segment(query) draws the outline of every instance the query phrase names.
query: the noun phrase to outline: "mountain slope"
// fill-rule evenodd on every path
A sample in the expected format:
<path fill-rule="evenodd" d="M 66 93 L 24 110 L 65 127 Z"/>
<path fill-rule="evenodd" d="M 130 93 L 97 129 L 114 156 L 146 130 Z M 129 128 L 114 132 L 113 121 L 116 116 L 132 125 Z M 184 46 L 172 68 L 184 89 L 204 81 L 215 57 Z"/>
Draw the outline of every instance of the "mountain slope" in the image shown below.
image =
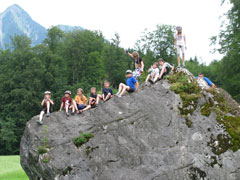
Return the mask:
<path fill-rule="evenodd" d="M 208 114 L 203 110 L 207 104 L 213 101 L 212 107 L 221 106 L 212 93 L 206 91 L 202 91 L 196 86 L 195 79 L 188 70 L 170 76 L 169 80 L 164 80 L 152 85 L 141 85 L 137 93 L 128 94 L 119 99 L 115 97 L 93 109 L 82 114 L 68 117 L 62 112 L 54 112 L 50 118 L 44 118 L 44 126 L 37 125 L 38 116 L 33 117 L 27 124 L 21 143 L 20 153 L 22 166 L 31 180 L 39 178 L 45 179 L 72 180 L 153 180 L 178 179 L 204 179 L 235 180 L 240 179 L 240 151 L 232 152 L 231 147 L 237 147 L 231 144 L 228 132 L 223 125 L 218 122 L 216 116 L 224 112 L 213 112 Z M 233 114 L 239 114 L 238 104 L 233 101 Z M 182 83 L 185 92 L 191 92 L 188 94 L 181 92 L 180 95 L 175 93 L 180 89 Z M 89 134 L 82 134 L 78 139 L 79 133 L 92 133 L 94 137 L 89 136 Z M 234 117 L 234 115 L 228 112 L 228 117 Z M 179 82 L 173 83 L 178 78 Z M 185 82 L 190 84 L 186 86 Z"/>
<path fill-rule="evenodd" d="M 40 43 L 45 39 L 47 31 L 45 28 L 33 20 L 32 19 L 22 8 L 15 4 L 7 8 L 4 12 L 0 14 L 0 48 L 6 48 L 6 46 L 5 45 L 10 43 L 10 37 L 16 35 L 22 34 L 28 36 L 32 41 L 32 45 L 36 45 Z"/>
<path fill-rule="evenodd" d="M 65 32 L 70 32 L 74 30 L 83 30 L 85 29 L 79 26 L 75 26 L 63 25 L 57 25 L 58 28 Z"/>

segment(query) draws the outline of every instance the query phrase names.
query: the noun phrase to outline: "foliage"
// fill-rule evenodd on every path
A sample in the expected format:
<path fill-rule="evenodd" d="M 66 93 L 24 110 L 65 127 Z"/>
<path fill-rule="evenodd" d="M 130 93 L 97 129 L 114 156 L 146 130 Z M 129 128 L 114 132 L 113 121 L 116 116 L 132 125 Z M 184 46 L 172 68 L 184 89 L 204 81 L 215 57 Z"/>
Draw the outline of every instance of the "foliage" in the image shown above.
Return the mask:
<path fill-rule="evenodd" d="M 169 74 L 168 79 L 171 84 L 170 89 L 176 93 L 179 94 L 182 101 L 182 106 L 179 106 L 180 114 L 184 116 L 186 121 L 186 125 L 190 128 L 192 125 L 192 123 L 188 116 L 188 115 L 193 113 L 196 110 L 197 106 L 197 101 L 200 96 L 200 88 L 197 83 L 195 79 L 192 80 L 189 78 L 187 76 L 184 72 L 177 72 L 173 74 Z"/>
<path fill-rule="evenodd" d="M 39 146 L 38 150 L 38 154 L 43 154 L 48 152 L 48 150 L 43 146 Z"/>
<path fill-rule="evenodd" d="M 174 39 L 175 27 L 170 25 L 157 25 L 155 31 L 154 29 L 151 33 L 146 30 L 145 31 L 141 37 L 141 39 L 139 39 L 135 45 L 136 49 L 140 52 L 141 55 L 143 55 L 142 57 L 146 66 L 146 67 L 150 67 L 153 63 L 157 61 L 157 59 L 161 57 L 162 58 L 171 63 L 172 63 L 176 62 L 177 58 L 176 57 L 176 52 L 174 48 Z"/>
<path fill-rule="evenodd" d="M 94 135 L 90 133 L 81 133 L 78 137 L 74 138 L 74 140 L 73 141 L 76 146 L 79 147 L 84 144 L 88 142 L 93 136 L 94 138 Z"/>
<path fill-rule="evenodd" d="M 202 115 L 206 116 L 206 118 L 207 116 L 208 118 L 211 113 L 211 108 L 213 107 L 213 103 L 212 102 L 210 103 L 204 103 L 202 106 L 200 111 Z"/>

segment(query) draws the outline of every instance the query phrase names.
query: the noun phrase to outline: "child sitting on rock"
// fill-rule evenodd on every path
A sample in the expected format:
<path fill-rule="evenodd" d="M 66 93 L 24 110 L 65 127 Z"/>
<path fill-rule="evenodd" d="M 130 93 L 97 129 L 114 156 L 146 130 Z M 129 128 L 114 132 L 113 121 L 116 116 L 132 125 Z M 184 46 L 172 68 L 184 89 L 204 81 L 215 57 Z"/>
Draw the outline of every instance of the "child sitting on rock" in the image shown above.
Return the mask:
<path fill-rule="evenodd" d="M 72 102 L 73 104 L 71 96 L 71 91 L 67 90 L 66 92 L 65 90 L 65 95 L 66 96 L 62 97 L 61 102 L 60 111 L 62 111 L 63 107 L 65 111 L 67 116 L 71 115 L 69 114 L 69 110 L 72 110 L 72 113 L 74 113 L 74 105 L 73 107 Z"/>
<path fill-rule="evenodd" d="M 159 68 L 160 72 L 159 79 L 161 79 L 165 76 L 169 74 L 169 72 L 173 71 L 174 69 L 174 65 L 168 64 L 170 63 L 163 61 L 165 60 L 161 58 L 158 60 L 159 64 Z"/>
<path fill-rule="evenodd" d="M 40 124 L 42 124 L 42 120 L 45 113 L 47 117 L 49 117 L 51 112 L 53 111 L 52 108 L 52 107 L 54 103 L 52 99 L 51 98 L 51 93 L 50 91 L 46 91 L 44 94 L 44 98 L 41 103 L 41 105 L 43 108 L 40 114 L 39 120 L 37 122 Z"/>
<path fill-rule="evenodd" d="M 90 90 L 89 102 L 88 104 L 84 109 L 80 110 L 81 113 L 92 108 L 94 108 L 98 105 L 99 101 L 99 96 L 96 91 L 96 88 L 94 87 L 93 86 Z"/>
<path fill-rule="evenodd" d="M 74 106 L 78 114 L 81 110 L 83 110 L 87 105 L 87 99 L 84 95 L 83 93 L 84 93 L 83 89 L 81 88 L 80 87 L 77 91 L 77 95 L 75 99 Z"/>
<path fill-rule="evenodd" d="M 132 93 L 136 91 L 137 91 L 139 85 L 137 80 L 133 77 L 133 74 L 131 70 L 127 70 L 126 73 L 127 80 L 126 81 L 126 85 L 122 83 L 121 82 L 119 86 L 118 93 L 117 92 L 116 96 L 121 97 L 127 90 L 127 92 Z"/>
<path fill-rule="evenodd" d="M 104 87 L 102 91 L 102 95 L 99 95 L 99 98 L 103 100 L 105 102 L 112 98 L 113 94 L 113 92 L 111 88 L 109 87 L 110 85 L 111 84 L 107 81 L 104 82 Z"/>
<path fill-rule="evenodd" d="M 152 68 L 149 68 L 148 72 L 151 73 L 147 76 L 146 80 L 146 84 L 149 80 L 151 83 L 155 83 L 158 79 L 159 75 L 158 63 L 154 63 L 151 67 Z"/>

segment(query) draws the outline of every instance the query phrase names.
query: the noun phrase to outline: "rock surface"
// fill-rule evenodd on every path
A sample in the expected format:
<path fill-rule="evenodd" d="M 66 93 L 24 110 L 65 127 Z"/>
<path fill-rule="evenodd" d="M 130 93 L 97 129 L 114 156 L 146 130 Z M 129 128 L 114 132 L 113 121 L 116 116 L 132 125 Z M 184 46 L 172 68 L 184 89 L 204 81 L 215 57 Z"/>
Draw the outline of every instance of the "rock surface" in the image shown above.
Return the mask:
<path fill-rule="evenodd" d="M 221 126 L 217 123 L 215 114 L 213 113 L 208 117 L 202 116 L 200 112 L 200 105 L 206 100 L 200 99 L 198 103 L 198 107 L 192 115 L 188 117 L 192 122 L 192 126 L 190 129 L 186 124 L 186 119 L 179 114 L 178 106 L 182 104 L 180 97 L 169 89 L 170 86 L 167 79 L 150 86 L 141 86 L 137 93 L 126 95 L 120 98 L 115 97 L 105 103 L 101 104 L 96 108 L 79 115 L 67 117 L 61 112 L 52 113 L 50 118 L 44 118 L 44 126 L 39 126 L 36 122 L 38 116 L 33 117 L 27 124 L 24 134 L 21 141 L 21 164 L 24 169 L 31 180 L 39 179 L 54 180 L 154 180 L 209 179 L 232 180 L 240 179 L 240 151 L 234 152 L 229 150 L 219 155 L 214 154 L 209 144 L 213 136 L 215 137 L 219 134 L 227 134 Z M 73 144 L 73 139 L 78 136 L 80 132 L 90 132 L 95 135 L 91 140 L 78 148 Z M 38 148 L 43 145 L 44 138 L 49 147 L 49 151 L 43 155 L 39 155 Z M 219 146 L 216 140 L 212 145 Z M 47 157 L 48 161 L 44 163 L 43 159 Z M 46 133 L 44 133 L 43 127 L 46 127 Z"/>

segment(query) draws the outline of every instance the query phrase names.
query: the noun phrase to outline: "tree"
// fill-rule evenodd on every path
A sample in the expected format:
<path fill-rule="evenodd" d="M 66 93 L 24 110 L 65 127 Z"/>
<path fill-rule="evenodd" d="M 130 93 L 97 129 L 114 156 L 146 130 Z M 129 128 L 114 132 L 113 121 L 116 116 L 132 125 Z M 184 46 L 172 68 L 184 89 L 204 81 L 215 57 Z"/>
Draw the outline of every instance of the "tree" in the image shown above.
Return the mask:
<path fill-rule="evenodd" d="M 154 31 L 150 32 L 149 33 L 146 29 L 142 36 L 140 40 L 138 40 L 135 46 L 138 51 L 147 54 L 146 59 L 144 56 L 144 62 L 147 64 L 152 64 L 157 59 L 161 57 L 162 58 L 172 63 L 176 61 L 175 59 L 176 53 L 174 47 L 174 36 L 175 28 L 174 26 L 166 25 L 157 25 L 156 29 Z"/>
<path fill-rule="evenodd" d="M 240 1 L 236 0 L 229 0 L 232 5 L 232 8 L 228 11 L 226 15 L 228 20 L 229 21 L 225 23 L 225 29 L 220 31 L 219 35 L 212 38 L 212 43 L 215 44 L 219 41 L 220 47 L 220 48 L 216 50 L 225 55 L 223 59 L 221 61 L 221 66 L 220 66 L 217 74 L 216 75 L 220 77 L 222 86 L 225 89 L 234 97 L 239 101 L 240 101 L 240 91 L 239 93 L 240 85 L 240 66 L 239 62 L 240 42 L 240 33 L 239 29 L 240 25 Z M 224 3 L 225 1 L 226 0 L 221 1 Z"/>

